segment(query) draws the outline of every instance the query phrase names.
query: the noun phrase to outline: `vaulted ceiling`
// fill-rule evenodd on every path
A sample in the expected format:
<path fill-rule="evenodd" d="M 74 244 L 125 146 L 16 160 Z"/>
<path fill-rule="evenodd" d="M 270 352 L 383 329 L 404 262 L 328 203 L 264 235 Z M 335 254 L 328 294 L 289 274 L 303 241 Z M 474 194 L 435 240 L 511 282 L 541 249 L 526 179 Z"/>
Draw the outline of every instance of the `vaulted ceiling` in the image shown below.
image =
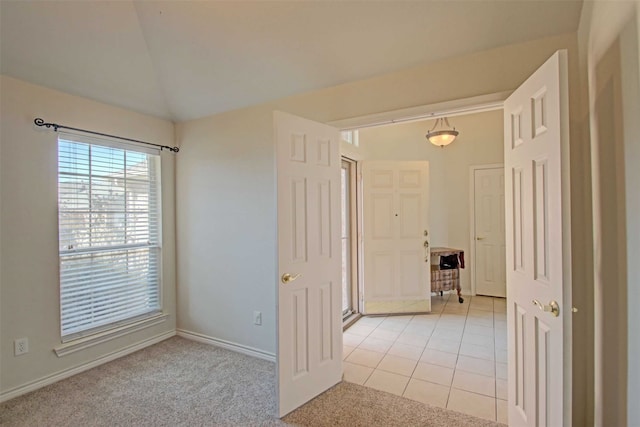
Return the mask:
<path fill-rule="evenodd" d="M 451 57 L 548 36 L 577 31 L 582 0 L 556 0 L 534 1 L 519 0 L 417 1 L 94 1 L 22 1 L 0 0 L 0 70 L 3 74 L 62 91 L 176 121 L 196 118 L 260 103 L 290 95 L 362 79 Z"/>

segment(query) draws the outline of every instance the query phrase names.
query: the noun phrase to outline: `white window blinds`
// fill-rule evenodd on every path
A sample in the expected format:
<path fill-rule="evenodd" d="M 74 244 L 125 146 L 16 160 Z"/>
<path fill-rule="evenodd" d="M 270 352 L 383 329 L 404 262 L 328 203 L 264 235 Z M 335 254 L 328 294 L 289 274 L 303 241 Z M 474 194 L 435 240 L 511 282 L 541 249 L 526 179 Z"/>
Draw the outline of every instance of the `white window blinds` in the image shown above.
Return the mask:
<path fill-rule="evenodd" d="M 160 311 L 160 160 L 158 154 L 108 141 L 97 143 L 92 139 L 61 134 L 58 141 L 58 184 L 61 305 L 61 330 L 64 342 L 127 322 Z"/>

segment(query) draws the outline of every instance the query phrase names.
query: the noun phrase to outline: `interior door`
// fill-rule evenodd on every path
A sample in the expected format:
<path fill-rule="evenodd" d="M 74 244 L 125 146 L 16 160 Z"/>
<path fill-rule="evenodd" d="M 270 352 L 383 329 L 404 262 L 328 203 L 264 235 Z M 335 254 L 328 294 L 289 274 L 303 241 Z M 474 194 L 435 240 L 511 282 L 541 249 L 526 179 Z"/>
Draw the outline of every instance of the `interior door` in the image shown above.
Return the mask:
<path fill-rule="evenodd" d="M 408 162 L 374 161 L 363 161 L 363 216 L 364 288 L 364 314 L 423 312 L 431 312 L 429 242 L 428 229 L 429 163 L 424 161 Z"/>
<path fill-rule="evenodd" d="M 566 51 L 558 51 L 509 97 L 504 106 L 506 197 L 507 298 L 508 302 L 509 426 L 552 426 L 571 425 L 571 325 L 570 228 L 568 178 L 569 171 L 568 158 L 568 91 Z"/>
<path fill-rule="evenodd" d="M 505 233 L 504 166 L 474 170 L 474 219 L 475 239 L 474 243 L 475 273 L 475 288 L 476 294 L 489 296 L 506 297 Z"/>
<path fill-rule="evenodd" d="M 342 376 L 341 268 L 340 225 L 340 194 L 341 190 L 339 140 L 337 129 L 281 112 L 275 112 L 274 121 L 277 158 L 278 278 L 278 347 L 277 356 L 279 415 L 283 416 L 339 382 Z"/>

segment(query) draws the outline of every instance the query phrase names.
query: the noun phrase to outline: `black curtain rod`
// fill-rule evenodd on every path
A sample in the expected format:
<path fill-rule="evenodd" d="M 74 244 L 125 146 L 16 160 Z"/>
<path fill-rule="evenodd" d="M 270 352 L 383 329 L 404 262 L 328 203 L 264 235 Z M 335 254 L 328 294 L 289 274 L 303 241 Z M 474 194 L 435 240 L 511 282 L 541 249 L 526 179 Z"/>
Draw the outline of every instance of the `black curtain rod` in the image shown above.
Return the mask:
<path fill-rule="evenodd" d="M 158 147 L 162 150 L 165 149 L 169 150 L 175 153 L 179 152 L 179 147 L 173 146 L 175 147 L 166 146 L 133 139 L 87 130 L 61 125 L 54 123 L 46 123 L 42 118 L 37 118 L 33 120 L 35 124 L 40 127 L 53 128 L 56 132 L 60 129 L 68 129 L 101 136 L 109 137 L 132 142 L 153 146 Z"/>

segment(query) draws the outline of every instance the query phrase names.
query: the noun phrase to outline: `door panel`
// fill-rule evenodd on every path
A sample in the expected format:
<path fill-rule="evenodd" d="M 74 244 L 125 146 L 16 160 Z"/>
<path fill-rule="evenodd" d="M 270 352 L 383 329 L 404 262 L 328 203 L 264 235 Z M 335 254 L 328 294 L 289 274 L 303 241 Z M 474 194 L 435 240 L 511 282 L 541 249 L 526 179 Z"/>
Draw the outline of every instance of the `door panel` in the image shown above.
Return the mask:
<path fill-rule="evenodd" d="M 508 98 L 504 106 L 505 122 L 505 168 L 507 179 L 505 183 L 507 230 L 506 239 L 508 264 L 507 275 L 507 311 L 509 342 L 509 426 L 544 426 L 571 425 L 571 337 L 570 267 L 571 263 L 569 239 L 570 218 L 567 185 L 568 122 L 567 67 L 566 51 L 558 51 Z M 558 316 L 554 315 L 552 302 L 557 304 Z"/>
<path fill-rule="evenodd" d="M 275 136 L 277 151 L 278 282 L 278 351 L 277 355 L 279 416 L 283 416 L 340 381 L 342 374 L 341 272 L 340 205 L 341 188 L 338 131 L 330 127 L 276 111 L 274 115 Z M 292 275 L 288 281 L 284 274 Z"/>
<path fill-rule="evenodd" d="M 506 297 L 505 245 L 504 198 L 504 167 L 488 167 L 484 169 L 474 169 L 474 209 L 475 215 L 474 219 L 475 237 L 474 241 L 475 267 L 475 294 L 502 297 Z"/>
<path fill-rule="evenodd" d="M 363 162 L 363 194 L 364 210 L 363 214 L 364 242 L 364 314 L 415 312 L 430 312 L 430 272 L 428 246 L 424 246 L 429 237 L 424 234 L 428 229 L 428 162 Z"/>

